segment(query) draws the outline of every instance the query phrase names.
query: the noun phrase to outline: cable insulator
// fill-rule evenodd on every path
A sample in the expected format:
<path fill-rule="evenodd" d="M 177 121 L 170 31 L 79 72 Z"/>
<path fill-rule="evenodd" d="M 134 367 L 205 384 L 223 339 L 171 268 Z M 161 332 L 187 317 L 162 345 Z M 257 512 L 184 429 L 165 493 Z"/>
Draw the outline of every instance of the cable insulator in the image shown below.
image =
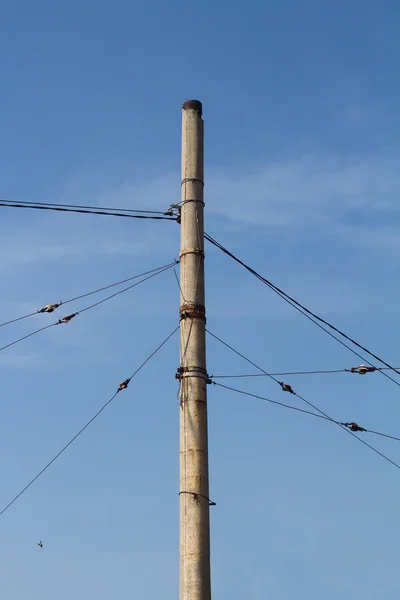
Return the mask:
<path fill-rule="evenodd" d="M 279 382 L 281 386 L 283 391 L 286 392 L 293 394 L 295 394 L 294 390 L 292 389 L 291 385 L 281 382 Z"/>
<path fill-rule="evenodd" d="M 363 428 L 356 423 L 354 422 L 348 422 L 346 423 L 341 423 L 341 424 L 349 429 L 354 432 L 365 432 L 368 431 L 364 428 Z"/>
<path fill-rule="evenodd" d="M 73 313 L 68 315 L 67 314 L 64 318 L 60 319 L 59 318 L 58 324 L 65 324 L 70 322 L 73 318 L 79 314 L 80 313 Z"/>
<path fill-rule="evenodd" d="M 130 380 L 129 378 L 120 383 L 118 390 L 118 392 L 119 392 L 127 388 L 129 384 Z"/>
<path fill-rule="evenodd" d="M 374 372 L 378 369 L 375 369 L 377 368 L 372 366 L 368 367 L 362 363 L 359 367 L 352 367 L 350 370 L 351 373 L 356 373 L 361 375 L 365 375 L 365 374 L 370 372 Z"/>
<path fill-rule="evenodd" d="M 37 311 L 39 313 L 51 313 L 60 306 L 62 305 L 62 301 L 61 301 L 57 304 L 49 304 L 47 305 L 43 308 Z"/>

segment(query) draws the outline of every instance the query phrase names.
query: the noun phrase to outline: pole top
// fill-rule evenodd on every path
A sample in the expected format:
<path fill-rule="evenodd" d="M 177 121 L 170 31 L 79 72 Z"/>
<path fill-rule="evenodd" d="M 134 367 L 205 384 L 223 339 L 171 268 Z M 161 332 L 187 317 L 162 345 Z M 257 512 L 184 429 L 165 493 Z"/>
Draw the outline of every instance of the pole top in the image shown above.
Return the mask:
<path fill-rule="evenodd" d="M 200 101 L 196 100 L 187 100 L 183 105 L 183 110 L 187 110 L 189 109 L 196 110 L 199 114 L 200 118 L 202 115 L 202 104 Z"/>

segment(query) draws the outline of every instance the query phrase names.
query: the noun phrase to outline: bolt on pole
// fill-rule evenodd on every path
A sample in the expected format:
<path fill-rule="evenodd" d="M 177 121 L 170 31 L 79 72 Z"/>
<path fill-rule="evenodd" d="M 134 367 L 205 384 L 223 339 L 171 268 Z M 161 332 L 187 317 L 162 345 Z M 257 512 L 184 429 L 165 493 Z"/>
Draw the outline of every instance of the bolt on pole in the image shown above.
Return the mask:
<path fill-rule="evenodd" d="M 180 367 L 179 371 L 180 385 L 180 600 L 211 600 L 209 498 L 207 399 L 207 383 L 205 329 L 204 231 L 204 126 L 202 116 L 202 103 L 196 100 L 188 100 L 182 107 L 182 173 L 181 196 L 180 309 Z"/>

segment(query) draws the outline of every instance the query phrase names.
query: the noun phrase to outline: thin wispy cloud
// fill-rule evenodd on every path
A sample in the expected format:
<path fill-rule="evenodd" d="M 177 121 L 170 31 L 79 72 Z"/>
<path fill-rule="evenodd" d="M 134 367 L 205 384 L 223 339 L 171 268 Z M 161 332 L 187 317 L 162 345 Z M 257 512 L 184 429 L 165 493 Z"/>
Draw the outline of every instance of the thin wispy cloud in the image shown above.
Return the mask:
<path fill-rule="evenodd" d="M 381 160 L 355 161 L 349 165 L 338 160 L 306 156 L 295 161 L 268 164 L 255 170 L 251 173 L 218 173 L 211 171 L 209 210 L 239 221 L 244 225 L 261 225 L 269 227 L 314 227 L 327 224 L 338 226 L 350 211 L 391 211 L 397 208 L 396 197 L 400 187 L 400 174 L 396 160 Z"/>
<path fill-rule="evenodd" d="M 350 163 L 340 159 L 308 155 L 296 159 L 242 168 L 208 168 L 206 192 L 208 219 L 218 217 L 217 226 L 225 228 L 224 236 L 229 243 L 252 228 L 253 235 L 265 231 L 289 235 L 292 247 L 316 233 L 336 235 L 340 243 L 350 242 L 361 247 L 376 247 L 380 252 L 395 256 L 400 254 L 400 244 L 397 234 L 396 220 L 400 215 L 397 198 L 400 187 L 400 173 L 395 159 L 355 160 Z M 85 289 L 92 286 L 85 279 L 88 265 L 95 264 L 96 280 L 101 280 L 101 261 L 118 264 L 123 259 L 135 259 L 131 272 L 143 265 L 167 262 L 177 256 L 179 243 L 179 227 L 173 223 L 122 220 L 104 217 L 56 214 L 40 212 L 17 228 L 4 228 L 2 236 L 3 253 L 0 259 L 0 271 L 11 274 L 15 268 L 27 269 L 34 268 L 36 274 L 51 265 L 55 268 L 65 266 L 67 272 L 74 273 L 75 287 Z M 86 203 L 114 207 L 136 207 L 159 210 L 165 210 L 179 191 L 179 173 L 168 173 L 157 179 L 135 182 L 125 179 L 114 185 L 108 180 L 89 173 L 69 180 L 54 200 L 80 204 Z M 367 301 L 373 303 L 373 293 L 367 296 L 353 284 L 351 294 L 346 282 L 321 273 L 317 280 L 308 281 L 306 288 L 312 295 L 314 306 L 329 313 L 353 310 Z M 15 287 L 2 297 L 7 314 L 17 314 L 37 310 L 41 302 L 27 296 L 24 306 L 13 308 L 12 296 L 21 299 L 21 291 Z M 290 282 L 298 289 L 304 286 L 294 272 Z M 48 281 L 51 290 L 60 288 Z M 338 301 L 339 296 L 346 299 L 342 302 Z"/>
<path fill-rule="evenodd" d="M 49 367 L 43 363 L 43 359 L 40 357 L 39 353 L 19 353 L 21 354 L 14 353 L 7 355 L 5 352 L 0 355 L 0 368 L 4 368 L 18 370 L 34 369 L 35 370 L 39 369 L 41 366 L 45 369 Z"/>
<path fill-rule="evenodd" d="M 224 168 L 210 167 L 206 168 L 206 204 L 209 217 L 215 215 L 225 220 L 226 224 L 237 230 L 258 226 L 270 229 L 294 229 L 298 235 L 309 228 L 327 227 L 346 236 L 347 229 L 357 229 L 363 226 L 381 232 L 386 215 L 390 225 L 400 214 L 397 198 L 400 188 L 400 174 L 397 157 L 391 159 L 373 158 L 348 161 L 335 157 L 327 157 L 308 154 L 295 159 Z M 140 227 L 127 227 L 126 223 L 111 223 L 106 217 L 64 216 L 45 217 L 42 212 L 39 219 L 36 215 L 32 220 L 34 227 L 30 224 L 2 234 L 3 251 L 0 265 L 45 263 L 53 261 L 74 262 L 85 260 L 92 256 L 156 256 L 161 244 L 172 252 L 175 248 L 173 240 L 173 223 L 140 223 Z M 179 202 L 179 172 L 151 178 L 136 176 L 135 180 L 121 177 L 118 182 L 94 172 L 73 177 L 53 196 L 52 201 L 103 206 L 165 210 L 173 203 Z"/>
<path fill-rule="evenodd" d="M 360 103 L 353 103 L 355 104 L 350 104 L 337 111 L 337 112 L 332 119 L 333 123 L 341 129 L 347 131 L 351 131 L 355 132 L 364 131 L 370 132 L 383 124 L 384 106 L 379 109 Z"/>
<path fill-rule="evenodd" d="M 168 233 L 161 228 L 168 229 L 169 223 L 151 227 L 147 226 L 119 226 L 109 221 L 115 217 L 88 216 L 81 219 L 79 214 L 72 217 L 55 216 L 51 218 L 36 218 L 31 224 L 14 228 L 7 227 L 7 231 L 3 231 L 1 236 L 3 252 L 0 258 L 0 269 L 8 269 L 20 266 L 59 264 L 81 264 L 96 257 L 100 258 L 105 257 L 111 259 L 121 257 L 139 257 L 159 255 L 162 247 L 172 255 L 173 249 L 168 242 Z M 103 219 L 108 219 L 107 224 Z"/>
<path fill-rule="evenodd" d="M 400 189 L 400 174 L 397 157 L 343 160 L 339 157 L 308 154 L 294 159 L 240 166 L 234 165 L 228 168 L 206 167 L 206 198 L 208 215 L 220 215 L 245 227 L 259 225 L 272 228 L 295 227 L 316 227 L 327 223 L 338 226 L 350 214 L 358 210 L 364 221 L 365 216 L 370 216 L 372 222 L 375 212 L 388 213 L 394 211 L 399 214 L 397 196 Z M 117 206 L 166 210 L 171 202 L 179 202 L 179 172 L 140 182 L 126 179 L 122 183 L 98 188 L 97 176 L 88 174 L 80 180 L 85 194 L 79 194 L 78 179 L 67 188 L 76 194 L 72 198 L 81 200 L 90 198 L 97 205 Z M 63 193 L 62 199 L 67 200 Z"/>

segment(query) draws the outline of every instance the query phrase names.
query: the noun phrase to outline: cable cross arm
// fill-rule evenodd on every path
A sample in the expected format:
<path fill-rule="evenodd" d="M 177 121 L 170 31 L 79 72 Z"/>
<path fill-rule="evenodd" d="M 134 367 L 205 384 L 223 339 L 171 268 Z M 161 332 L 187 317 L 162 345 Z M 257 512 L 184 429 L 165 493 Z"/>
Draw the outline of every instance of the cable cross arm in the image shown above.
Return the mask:
<path fill-rule="evenodd" d="M 179 327 L 177 327 L 158 346 L 141 364 L 129 378 L 122 382 L 116 391 L 111 397 L 97 412 L 69 441 L 37 474 L 0 512 L 0 517 L 26 492 L 39 478 L 68 448 L 95 420 L 116 397 L 120 392 L 128 387 L 128 384 L 163 347 L 173 336 L 178 331 Z"/>
<path fill-rule="evenodd" d="M 140 278 L 145 276 L 174 266 L 180 262 L 176 260 L 172 262 L 157 268 L 146 271 L 137 275 L 132 276 L 116 282 L 79 295 L 64 301 L 60 300 L 58 303 L 48 304 L 38 310 L 2 323 L 0 323 L 0 327 L 2 327 L 14 323 L 39 314 L 51 314 L 58 308 L 62 306 L 90 296 L 106 290 Z"/>
<path fill-rule="evenodd" d="M 159 268 L 146 277 L 111 295 L 74 313 L 69 314 L 59 319 L 55 322 L 41 328 L 11 342 L 0 348 L 0 352 L 16 344 L 41 332 L 55 326 L 63 324 L 67 324 L 74 318 L 104 303 L 117 296 L 122 294 L 161 274 L 172 268 L 176 263 L 174 262 Z M 80 297 L 91 295 L 89 293 Z M 136 276 L 136 278 L 141 276 Z"/>

